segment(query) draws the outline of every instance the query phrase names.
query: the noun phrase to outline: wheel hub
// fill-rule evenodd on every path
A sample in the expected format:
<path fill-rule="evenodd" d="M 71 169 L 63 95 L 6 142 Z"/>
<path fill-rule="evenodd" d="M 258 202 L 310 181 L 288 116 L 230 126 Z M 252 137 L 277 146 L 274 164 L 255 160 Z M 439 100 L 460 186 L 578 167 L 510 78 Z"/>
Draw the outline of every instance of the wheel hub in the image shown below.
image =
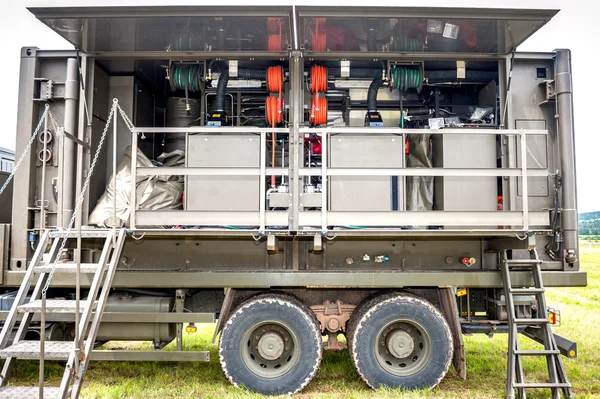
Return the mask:
<path fill-rule="evenodd" d="M 412 353 L 414 349 L 414 341 L 410 334 L 405 331 L 401 330 L 396 330 L 388 335 L 386 346 L 390 353 L 396 358 L 401 359 L 408 357 Z"/>
<path fill-rule="evenodd" d="M 275 360 L 281 357 L 285 347 L 283 338 L 277 332 L 270 331 L 270 332 L 263 334 L 259 340 L 258 345 L 258 351 L 261 357 L 267 360 Z"/>

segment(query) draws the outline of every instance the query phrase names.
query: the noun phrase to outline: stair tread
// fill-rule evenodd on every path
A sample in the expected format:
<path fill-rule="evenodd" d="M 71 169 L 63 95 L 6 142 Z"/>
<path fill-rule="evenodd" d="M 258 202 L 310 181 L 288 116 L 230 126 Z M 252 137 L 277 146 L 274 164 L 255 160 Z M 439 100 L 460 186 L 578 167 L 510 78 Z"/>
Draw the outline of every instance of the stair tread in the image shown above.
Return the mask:
<path fill-rule="evenodd" d="M 515 383 L 513 384 L 514 388 L 551 388 L 555 387 L 558 388 L 562 388 L 571 387 L 571 383 L 551 383 L 545 382 L 547 383 Z"/>
<path fill-rule="evenodd" d="M 539 293 L 544 293 L 546 289 L 542 288 L 511 288 L 510 291 L 512 293 L 525 293 L 523 294 L 532 293 L 530 294 Z"/>
<path fill-rule="evenodd" d="M 0 388 L 0 399 L 14 399 L 33 398 L 37 398 L 39 393 L 39 387 L 17 386 L 5 386 Z M 60 398 L 60 387 L 44 387 L 44 399 L 49 399 Z"/>
<path fill-rule="evenodd" d="M 49 264 L 39 265 L 35 267 L 34 272 L 37 273 L 49 273 L 55 267 L 55 272 L 64 273 L 76 273 L 76 263 L 56 263 L 56 265 Z M 100 265 L 97 263 L 80 263 L 80 273 L 95 273 L 98 269 Z"/>
<path fill-rule="evenodd" d="M 516 349 L 515 354 L 520 355 L 534 355 L 532 356 L 539 355 L 547 355 L 556 354 L 556 355 L 560 354 L 560 350 L 517 350 Z"/>
<path fill-rule="evenodd" d="M 40 341 L 33 341 L 23 340 L 4 349 L 0 350 L 0 359 L 11 357 L 15 357 L 21 359 L 39 359 L 40 355 Z M 67 360 L 73 349 L 73 341 L 45 341 L 45 360 Z"/>
<path fill-rule="evenodd" d="M 46 313 L 75 313 L 76 302 L 75 300 L 50 299 L 46 301 Z M 18 313 L 33 312 L 39 313 L 42 309 L 42 300 L 34 300 L 34 301 L 20 305 L 17 309 Z M 83 312 L 87 305 L 87 300 L 80 300 L 80 304 L 79 311 Z M 97 304 L 97 301 L 94 301 L 93 308 L 95 308 Z"/>
<path fill-rule="evenodd" d="M 541 318 L 529 319 L 522 319 L 518 318 L 514 320 L 515 324 L 542 324 L 549 323 L 549 321 L 550 320 Z"/>
<path fill-rule="evenodd" d="M 107 238 L 108 236 L 113 234 L 113 230 L 101 229 L 82 229 L 81 232 L 81 238 Z M 50 238 L 61 238 L 67 236 L 70 238 L 75 238 L 79 235 L 77 230 L 72 230 L 68 232 L 66 231 L 56 231 L 50 232 Z"/>

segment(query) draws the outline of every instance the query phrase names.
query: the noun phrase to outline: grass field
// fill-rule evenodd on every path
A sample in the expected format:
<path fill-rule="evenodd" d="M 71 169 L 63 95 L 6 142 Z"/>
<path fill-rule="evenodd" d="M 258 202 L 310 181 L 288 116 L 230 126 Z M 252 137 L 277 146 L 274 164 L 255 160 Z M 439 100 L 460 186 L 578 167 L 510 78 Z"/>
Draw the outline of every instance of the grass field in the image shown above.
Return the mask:
<path fill-rule="evenodd" d="M 216 345 L 210 344 L 214 325 L 201 325 L 197 334 L 186 334 L 184 343 L 187 350 L 210 348 L 211 356 L 210 363 L 129 363 L 92 362 L 81 397 L 88 398 L 257 398 L 262 397 L 233 387 L 225 380 L 219 364 Z M 459 380 L 452 368 L 438 388 L 428 392 L 403 392 L 399 390 L 386 390 L 372 391 L 364 384 L 352 367 L 347 351 L 339 352 L 326 352 L 318 374 L 305 390 L 294 396 L 298 398 L 422 398 L 500 398 L 504 396 L 506 368 L 506 335 L 501 334 L 490 338 L 483 336 L 465 337 L 467 353 L 468 377 L 466 381 Z M 600 284 L 600 249 L 583 248 L 581 252 L 582 268 L 588 272 L 588 284 L 586 288 L 548 289 L 548 305 L 561 309 L 563 324 L 554 331 L 578 342 L 579 357 L 575 359 L 563 359 L 576 396 L 580 398 L 600 397 Z M 16 378 L 12 384 L 35 385 L 38 377 L 37 363 L 21 363 L 15 368 Z M 526 375 L 544 379 L 545 362 L 540 359 L 527 359 L 524 365 Z M 58 385 L 63 371 L 61 365 L 48 362 L 46 366 L 48 385 Z M 527 396 L 533 398 L 549 397 L 548 391 L 539 391 Z M 109 348 L 125 348 L 123 343 L 111 343 Z M 127 348 L 150 348 L 144 344 L 133 344 Z M 525 347 L 535 348 L 534 344 L 526 343 Z M 166 348 L 174 349 L 172 343 Z"/>

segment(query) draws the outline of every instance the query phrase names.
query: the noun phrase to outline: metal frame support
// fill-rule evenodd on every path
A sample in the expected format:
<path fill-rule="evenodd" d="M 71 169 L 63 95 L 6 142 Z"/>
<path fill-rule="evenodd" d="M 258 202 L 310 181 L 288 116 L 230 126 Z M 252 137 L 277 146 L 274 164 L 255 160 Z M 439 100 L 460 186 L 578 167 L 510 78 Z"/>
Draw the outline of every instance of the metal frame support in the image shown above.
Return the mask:
<path fill-rule="evenodd" d="M 187 291 L 186 289 L 176 289 L 175 306 L 175 311 L 178 313 L 183 313 L 184 307 L 185 298 Z M 176 332 L 176 341 L 177 351 L 183 351 L 183 323 L 177 323 Z"/>

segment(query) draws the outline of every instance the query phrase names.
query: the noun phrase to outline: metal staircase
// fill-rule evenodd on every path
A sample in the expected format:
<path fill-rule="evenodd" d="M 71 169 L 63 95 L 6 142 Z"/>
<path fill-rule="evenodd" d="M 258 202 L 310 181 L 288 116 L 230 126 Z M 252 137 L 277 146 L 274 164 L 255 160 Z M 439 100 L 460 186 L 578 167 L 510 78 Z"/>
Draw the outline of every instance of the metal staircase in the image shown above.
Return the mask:
<path fill-rule="evenodd" d="M 560 357 L 560 352 L 550 327 L 541 270 L 542 261 L 538 256 L 536 249 L 532 248 L 530 252 L 530 259 L 508 259 L 506 251 L 503 251 L 501 266 L 508 319 L 509 330 L 508 339 L 508 362 L 506 387 L 507 399 L 514 399 L 515 388 L 518 393 L 518 398 L 526 399 L 526 389 L 540 388 L 551 389 L 552 399 L 561 398 L 561 390 L 566 398 L 572 398 L 571 385 L 568 381 L 562 361 Z M 549 382 L 526 382 L 521 361 L 524 356 L 536 356 L 545 357 L 549 376 Z M 519 328 L 526 326 L 538 328 L 542 331 L 541 340 L 544 346 L 544 350 L 521 350 L 519 342 Z M 517 318 L 515 309 L 514 295 L 536 296 L 537 304 L 537 318 Z M 512 288 L 510 271 L 526 271 L 532 274 L 534 286 L 527 288 Z"/>
<path fill-rule="evenodd" d="M 46 230 L 42 234 L 37 248 L 17 294 L 0 335 L 0 358 L 6 359 L 0 377 L 0 398 L 78 398 L 102 316 L 125 239 L 125 229 L 113 230 L 93 230 L 54 232 Z M 79 251 L 81 241 L 104 240 L 98 263 L 85 264 L 80 262 L 60 263 L 51 261 L 60 257 L 61 250 L 69 239 L 77 239 Z M 46 313 L 73 313 L 76 322 L 74 341 L 46 341 L 44 332 Z M 6 385 L 12 367 L 17 359 L 40 359 L 40 386 L 27 387 Z M 45 294 L 54 273 L 66 273 L 75 275 L 77 300 L 47 299 Z M 67 362 L 60 387 L 56 388 L 44 387 L 44 360 L 59 360 Z M 32 341 L 22 340 L 36 312 L 40 315 L 42 333 L 40 341 Z M 94 274 L 86 299 L 79 300 L 79 273 Z M 19 327 L 13 337 L 14 326 Z M 47 260 L 43 260 L 45 251 L 49 248 L 45 256 Z M 33 286 L 30 298 L 27 297 Z"/>

